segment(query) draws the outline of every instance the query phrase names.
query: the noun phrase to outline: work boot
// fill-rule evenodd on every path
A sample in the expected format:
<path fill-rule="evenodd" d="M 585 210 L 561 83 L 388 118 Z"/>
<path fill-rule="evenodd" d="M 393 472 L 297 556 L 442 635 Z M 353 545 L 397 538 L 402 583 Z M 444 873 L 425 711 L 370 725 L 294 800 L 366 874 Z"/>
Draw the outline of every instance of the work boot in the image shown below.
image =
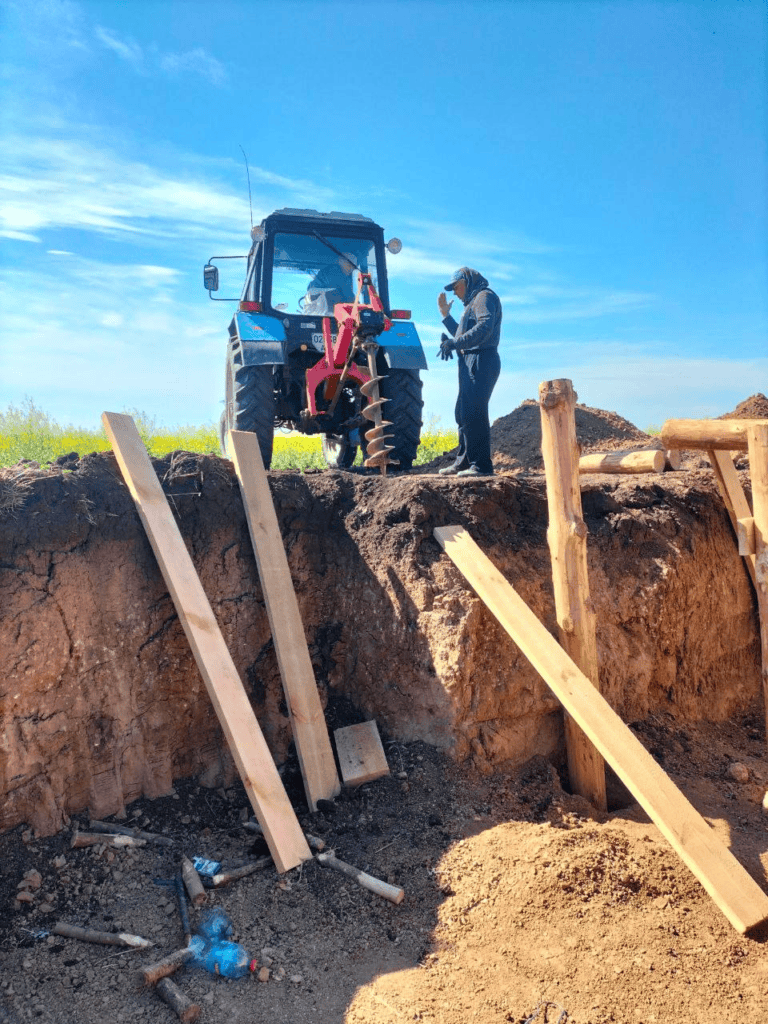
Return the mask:
<path fill-rule="evenodd" d="M 467 469 L 461 470 L 456 473 L 457 477 L 466 478 L 489 477 L 494 475 L 493 470 L 489 472 L 484 472 L 475 466 L 471 466 Z"/>
<path fill-rule="evenodd" d="M 456 475 L 459 471 L 454 463 L 438 470 L 439 475 Z"/>

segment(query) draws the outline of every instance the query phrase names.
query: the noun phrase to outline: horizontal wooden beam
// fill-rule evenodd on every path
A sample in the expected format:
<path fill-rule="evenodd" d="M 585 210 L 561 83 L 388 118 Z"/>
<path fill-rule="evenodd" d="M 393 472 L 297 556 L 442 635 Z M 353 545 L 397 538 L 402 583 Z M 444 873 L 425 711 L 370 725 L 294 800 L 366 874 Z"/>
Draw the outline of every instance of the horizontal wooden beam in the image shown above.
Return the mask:
<path fill-rule="evenodd" d="M 621 779 L 738 932 L 757 936 L 768 930 L 768 897 L 713 831 L 534 614 L 509 583 L 462 527 L 448 526 L 433 530 L 438 542 L 562 704 Z"/>
<path fill-rule="evenodd" d="M 659 473 L 663 472 L 665 465 L 665 453 L 657 449 L 646 449 L 630 451 L 616 451 L 604 453 L 590 453 L 580 457 L 578 466 L 579 474 L 599 473 L 614 474 L 628 474 Z"/>
<path fill-rule="evenodd" d="M 704 419 L 700 420 L 684 419 L 669 419 L 662 425 L 661 440 L 666 449 L 744 451 L 748 449 L 747 433 L 751 424 L 768 424 L 768 420 L 748 419 Z"/>

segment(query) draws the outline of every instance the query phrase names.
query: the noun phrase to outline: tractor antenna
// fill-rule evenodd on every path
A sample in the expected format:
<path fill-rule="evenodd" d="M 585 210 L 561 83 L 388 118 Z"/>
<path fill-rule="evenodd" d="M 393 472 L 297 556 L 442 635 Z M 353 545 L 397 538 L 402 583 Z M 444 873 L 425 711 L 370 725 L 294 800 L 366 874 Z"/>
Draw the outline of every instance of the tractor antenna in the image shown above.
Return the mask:
<path fill-rule="evenodd" d="M 248 183 L 249 197 L 250 216 L 251 224 L 251 228 L 253 228 L 252 200 L 251 193 L 251 188 L 249 170 L 248 164 L 247 157 L 242 145 L 240 145 L 241 150 L 243 154 L 245 162 Z"/>

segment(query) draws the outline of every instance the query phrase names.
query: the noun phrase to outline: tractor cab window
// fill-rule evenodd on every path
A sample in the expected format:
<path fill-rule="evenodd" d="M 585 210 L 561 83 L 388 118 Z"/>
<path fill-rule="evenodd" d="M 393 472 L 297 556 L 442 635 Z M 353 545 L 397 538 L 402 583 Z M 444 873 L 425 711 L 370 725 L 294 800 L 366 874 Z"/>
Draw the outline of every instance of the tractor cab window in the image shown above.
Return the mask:
<path fill-rule="evenodd" d="M 359 271 L 371 274 L 374 286 L 378 289 L 375 244 L 370 240 L 323 234 L 326 243 L 314 235 L 278 233 L 274 240 L 271 305 L 273 309 L 287 313 L 319 316 L 332 315 L 335 303 L 354 301 L 359 285 Z M 360 301 L 365 304 L 369 303 L 368 288 L 363 287 Z"/>

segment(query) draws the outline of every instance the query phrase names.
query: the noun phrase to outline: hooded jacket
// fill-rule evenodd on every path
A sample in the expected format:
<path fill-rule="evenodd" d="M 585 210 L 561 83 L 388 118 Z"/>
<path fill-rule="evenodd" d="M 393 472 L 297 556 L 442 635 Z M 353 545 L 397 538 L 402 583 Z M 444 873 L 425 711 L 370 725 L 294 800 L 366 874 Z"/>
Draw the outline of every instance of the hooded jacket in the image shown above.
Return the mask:
<path fill-rule="evenodd" d="M 454 337 L 456 348 L 460 353 L 468 353 L 497 348 L 499 344 L 502 316 L 501 302 L 495 292 L 489 288 L 487 279 L 474 269 L 463 267 L 461 273 L 466 285 L 465 297 L 463 301 L 465 308 L 459 323 L 450 315 L 443 319 L 443 323 Z"/>

